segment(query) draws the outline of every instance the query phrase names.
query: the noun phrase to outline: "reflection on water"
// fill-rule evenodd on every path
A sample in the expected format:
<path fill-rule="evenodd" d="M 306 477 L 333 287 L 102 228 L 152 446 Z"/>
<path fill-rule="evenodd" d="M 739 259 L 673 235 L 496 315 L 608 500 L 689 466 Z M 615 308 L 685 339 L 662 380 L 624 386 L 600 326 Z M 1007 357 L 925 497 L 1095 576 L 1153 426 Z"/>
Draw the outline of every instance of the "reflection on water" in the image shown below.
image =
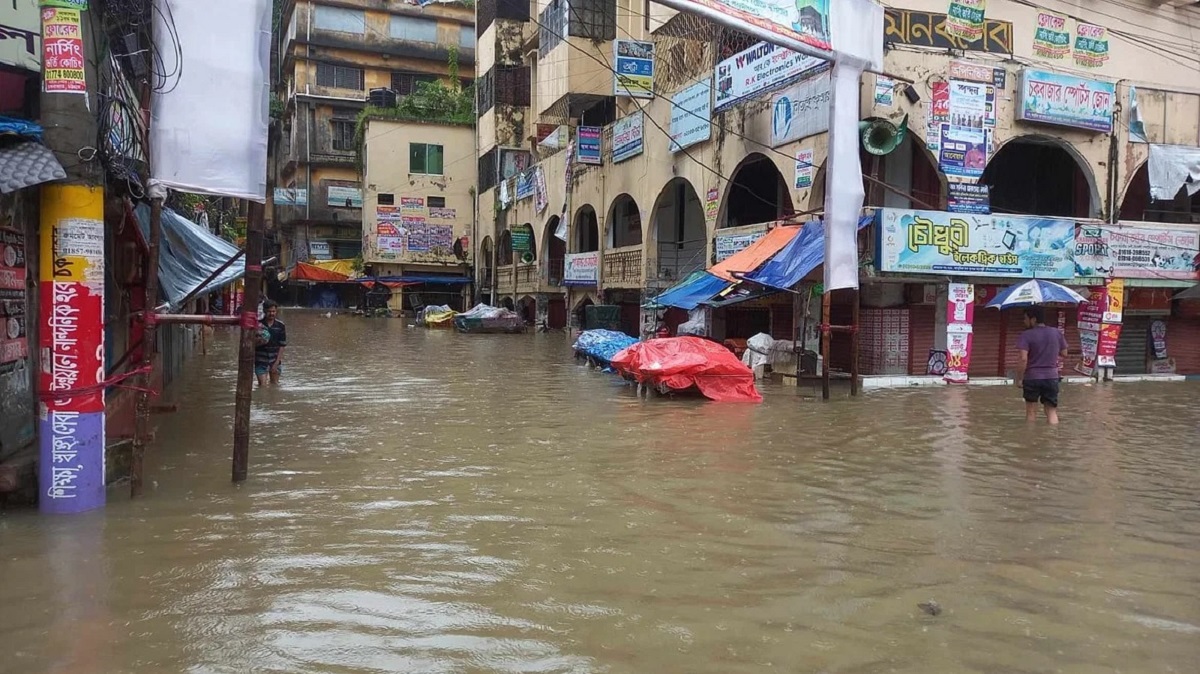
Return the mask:
<path fill-rule="evenodd" d="M 232 338 L 193 363 L 178 392 L 184 411 L 161 418 L 148 498 L 131 503 L 115 492 L 106 512 L 57 520 L 23 512 L 0 517 L 0 672 L 763 672 L 1193 672 L 1200 659 L 1200 465 L 1196 451 L 1200 390 L 1189 384 L 1066 387 L 1062 427 L 1026 426 L 1018 394 L 1011 388 L 893 391 L 824 405 L 769 387 L 763 405 L 721 405 L 692 400 L 637 400 L 613 378 L 574 366 L 563 335 L 467 336 L 408 328 L 403 322 L 292 314 L 285 386 L 256 394 L 250 483 L 235 489 L 228 481 L 235 362 Z M 917 608 L 929 599 L 944 607 L 936 618 Z"/>

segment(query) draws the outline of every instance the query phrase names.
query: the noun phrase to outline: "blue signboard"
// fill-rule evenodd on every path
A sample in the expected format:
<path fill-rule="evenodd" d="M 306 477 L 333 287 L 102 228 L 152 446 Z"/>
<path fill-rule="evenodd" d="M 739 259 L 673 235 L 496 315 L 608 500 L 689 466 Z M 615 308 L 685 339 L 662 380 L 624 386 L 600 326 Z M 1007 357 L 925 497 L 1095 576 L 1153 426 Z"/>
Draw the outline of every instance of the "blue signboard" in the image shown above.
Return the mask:
<path fill-rule="evenodd" d="M 516 199 L 519 201 L 533 196 L 535 191 L 533 169 L 529 169 L 517 175 L 516 188 Z"/>
<path fill-rule="evenodd" d="M 898 209 L 881 209 L 879 213 L 879 271 L 898 273 L 1020 278 L 1071 279 L 1074 275 L 1074 244 L 1075 222 L 1069 219 L 966 214 Z"/>
<path fill-rule="evenodd" d="M 629 40 L 615 40 L 614 95 L 641 98 L 653 98 L 654 54 L 654 43 Z"/>
<path fill-rule="evenodd" d="M 582 164 L 601 165 L 602 161 L 601 141 L 602 127 L 581 126 L 577 128 L 576 157 L 577 161 Z"/>

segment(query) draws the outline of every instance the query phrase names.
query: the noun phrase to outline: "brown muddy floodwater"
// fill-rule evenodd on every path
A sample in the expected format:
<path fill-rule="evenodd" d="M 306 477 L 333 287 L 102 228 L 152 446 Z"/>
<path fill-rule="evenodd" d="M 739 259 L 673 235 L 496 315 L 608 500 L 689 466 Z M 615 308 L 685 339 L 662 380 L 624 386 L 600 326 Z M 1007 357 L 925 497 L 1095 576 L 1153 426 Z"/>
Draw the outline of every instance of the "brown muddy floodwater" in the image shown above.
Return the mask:
<path fill-rule="evenodd" d="M 723 674 L 759 672 L 1196 673 L 1200 663 L 1200 387 L 1187 383 L 1065 387 L 1063 426 L 1027 426 L 1014 388 L 894 391 L 825 404 L 768 387 L 764 405 L 723 405 L 694 400 L 638 400 L 615 379 L 574 365 L 564 335 L 472 336 L 410 328 L 401 320 L 334 318 L 293 311 L 286 314 L 291 340 L 282 388 L 255 395 L 251 480 L 238 489 L 228 483 L 234 374 L 233 339 L 224 335 L 208 358 L 196 358 L 174 392 L 184 411 L 161 418 L 146 497 L 134 503 L 115 490 L 106 511 L 59 520 L 19 511 L 0 516 L 0 671 L 25 673 L 472 672 Z M 943 609 L 934 617 L 917 606 L 932 599 Z"/>

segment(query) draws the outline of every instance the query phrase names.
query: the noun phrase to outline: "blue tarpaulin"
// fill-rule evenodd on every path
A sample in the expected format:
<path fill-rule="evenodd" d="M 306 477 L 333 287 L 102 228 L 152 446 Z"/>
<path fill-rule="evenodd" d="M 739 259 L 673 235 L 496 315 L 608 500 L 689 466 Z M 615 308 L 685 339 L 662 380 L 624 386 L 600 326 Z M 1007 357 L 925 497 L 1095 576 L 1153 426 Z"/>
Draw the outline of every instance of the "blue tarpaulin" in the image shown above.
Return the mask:
<path fill-rule="evenodd" d="M 646 308 L 666 307 L 674 307 L 690 311 L 732 285 L 726 281 L 704 271 L 699 271 L 693 273 L 682 282 L 646 302 Z"/>
<path fill-rule="evenodd" d="M 757 269 L 739 277 L 760 285 L 781 290 L 789 290 L 824 262 L 824 221 L 813 221 L 805 224 L 802 231 L 769 260 Z M 857 227 L 861 230 L 872 222 L 875 216 L 864 216 Z"/>
<path fill-rule="evenodd" d="M 577 351 L 589 356 L 607 365 L 618 352 L 638 342 L 638 339 L 616 331 L 601 329 L 582 331 L 573 348 Z"/>
<path fill-rule="evenodd" d="M 162 231 L 158 269 L 160 291 L 172 311 L 179 310 L 179 303 L 240 250 L 235 245 L 214 235 L 199 225 L 164 207 L 162 211 Z M 214 291 L 244 276 L 245 267 L 244 258 L 236 261 L 203 288 L 198 294 Z M 149 240 L 150 206 L 143 202 L 133 210 L 144 240 Z"/>

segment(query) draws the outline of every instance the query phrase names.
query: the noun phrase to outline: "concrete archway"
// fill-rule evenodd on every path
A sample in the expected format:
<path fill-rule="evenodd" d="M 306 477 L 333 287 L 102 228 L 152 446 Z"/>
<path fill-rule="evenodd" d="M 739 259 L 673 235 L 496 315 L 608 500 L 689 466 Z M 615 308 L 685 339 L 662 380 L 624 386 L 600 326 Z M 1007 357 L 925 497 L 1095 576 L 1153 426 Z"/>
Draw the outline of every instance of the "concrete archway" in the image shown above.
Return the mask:
<path fill-rule="evenodd" d="M 762 153 L 751 153 L 744 158 L 733 171 L 720 205 L 717 228 L 735 227 L 774 221 L 795 213 L 789 183 L 772 160 Z"/>
<path fill-rule="evenodd" d="M 641 214 L 637 203 L 632 196 L 626 193 L 622 193 L 615 198 L 610 206 L 606 222 L 606 244 L 608 248 L 619 248 L 639 245 L 643 243 L 642 221 Z"/>
<path fill-rule="evenodd" d="M 541 256 L 544 265 L 546 277 L 550 284 L 557 286 L 562 284 L 566 251 L 566 242 L 555 235 L 560 223 L 559 215 L 553 215 L 547 221 L 543 229 Z"/>
<path fill-rule="evenodd" d="M 513 264 L 513 253 L 511 232 L 506 229 L 499 236 L 496 258 L 498 266 L 509 266 Z"/>
<path fill-rule="evenodd" d="M 991 204 L 994 212 L 1048 216 L 1086 218 L 1099 217 L 1102 209 L 1102 201 L 1091 166 L 1075 147 L 1059 138 L 1037 134 L 1013 137 L 997 147 L 978 183 L 991 187 Z"/>
<path fill-rule="evenodd" d="M 1200 221 L 1200 193 L 1189 197 L 1182 187 L 1173 200 L 1156 200 L 1151 197 L 1147 162 L 1143 163 L 1131 177 L 1125 189 L 1118 218 L 1124 221 L 1138 221 L 1172 223 L 1192 223 Z"/>
<path fill-rule="evenodd" d="M 585 204 L 577 210 L 573 219 L 571 230 L 569 237 L 569 244 L 572 252 L 578 253 L 598 251 L 600 242 L 598 221 L 595 209 L 589 204 Z"/>
<path fill-rule="evenodd" d="M 677 177 L 668 182 L 661 190 L 655 201 L 648 230 L 647 244 L 652 247 L 655 263 L 653 267 L 648 269 L 647 285 L 653 287 L 669 286 L 693 272 L 707 267 L 707 232 L 704 209 L 697 192 L 687 179 Z"/>

